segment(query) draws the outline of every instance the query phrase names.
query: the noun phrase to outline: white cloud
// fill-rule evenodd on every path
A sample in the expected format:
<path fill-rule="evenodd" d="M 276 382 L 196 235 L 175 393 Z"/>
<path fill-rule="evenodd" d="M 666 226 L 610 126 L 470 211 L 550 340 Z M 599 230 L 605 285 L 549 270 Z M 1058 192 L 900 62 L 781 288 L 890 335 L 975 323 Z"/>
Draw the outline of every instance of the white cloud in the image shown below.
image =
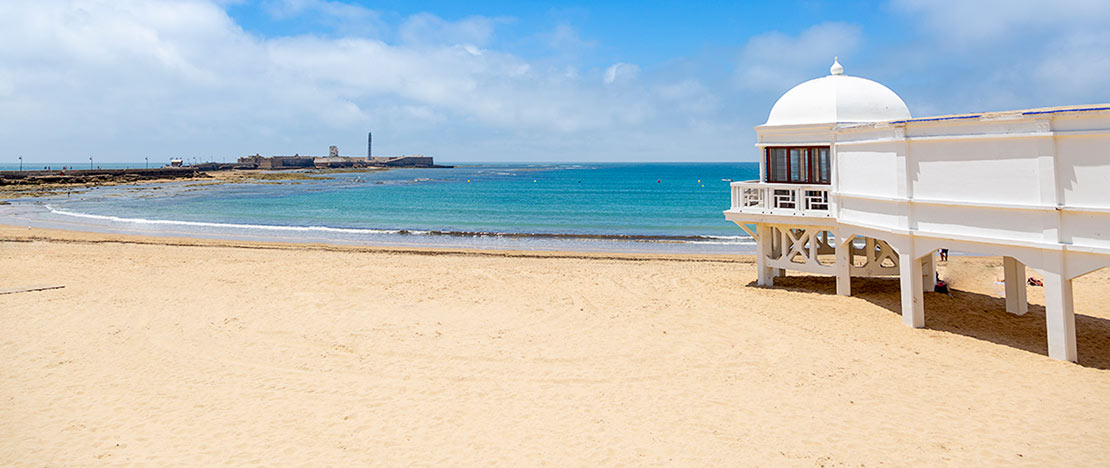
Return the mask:
<path fill-rule="evenodd" d="M 897 91 L 910 94 L 909 102 L 919 100 L 921 109 L 929 113 L 968 112 L 1085 103 L 1107 100 L 1106 77 L 1110 75 L 1110 2 L 1102 0 L 1066 0 L 1050 2 L 1021 0 L 983 0 L 974 2 L 953 0 L 891 0 L 892 10 L 913 21 L 920 35 L 897 50 L 888 51 L 889 55 L 913 59 L 898 62 L 910 85 Z"/>
<path fill-rule="evenodd" d="M 784 91 L 804 80 L 815 77 L 813 73 L 816 65 L 827 67 L 832 63 L 834 56 L 846 57 L 858 49 L 862 41 L 862 34 L 859 26 L 843 23 L 823 23 L 810 27 L 795 37 L 776 31 L 752 37 L 746 44 L 737 64 L 737 76 L 742 88 L 759 91 Z"/>
<path fill-rule="evenodd" d="M 962 46 L 990 45 L 982 43 L 1010 37 L 1014 34 L 1034 34 L 1048 32 L 1055 34 L 1067 34 L 1069 30 L 1093 27 L 1105 29 L 1110 18 L 1110 2 L 1103 0 L 1063 0 L 1057 1 L 1025 0 L 892 0 L 891 5 L 896 10 L 918 18 L 923 26 L 934 33 L 933 39 Z"/>
<path fill-rule="evenodd" d="M 559 23 L 552 31 L 540 35 L 546 42 L 553 49 L 567 53 L 574 53 L 597 46 L 597 42 L 592 40 L 586 40 L 582 38 L 574 27 L 565 23 Z"/>
<path fill-rule="evenodd" d="M 711 91 L 698 81 L 693 79 L 688 79 L 680 82 L 663 84 L 656 88 L 656 94 L 676 108 L 686 111 L 692 115 L 706 115 L 717 109 L 719 103 Z"/>
<path fill-rule="evenodd" d="M 379 12 L 358 5 L 354 5 L 332 0 L 269 0 L 264 5 L 265 9 L 272 18 L 284 20 L 298 18 L 308 18 L 314 23 L 329 27 L 335 32 L 341 35 L 353 36 L 379 36 L 385 28 Z"/>
<path fill-rule="evenodd" d="M 640 70 L 639 67 L 633 64 L 619 62 L 608 67 L 604 73 L 603 80 L 605 84 L 610 85 L 617 83 L 626 82 L 635 79 Z"/>
<path fill-rule="evenodd" d="M 1107 88 L 1110 69 L 1110 29 L 1103 28 L 1089 31 L 1080 31 L 1070 34 L 1054 43 L 1055 52 L 1043 57 L 1030 72 L 1032 79 L 1043 86 L 1051 84 L 1077 97 L 1093 93 L 1100 93 L 1104 99 L 1110 99 L 1110 92 Z"/>
<path fill-rule="evenodd" d="M 421 13 L 411 17 L 400 26 L 398 34 L 403 43 L 413 45 L 437 45 L 441 44 L 454 45 L 469 44 L 479 46 L 483 46 L 489 43 L 494 34 L 494 26 L 498 20 L 480 16 L 473 16 L 454 22 L 450 22 L 428 13 Z"/>
<path fill-rule="evenodd" d="M 665 80 L 638 80 L 637 86 L 606 86 L 631 82 L 640 73 L 636 65 L 618 63 L 605 72 L 604 81 L 578 76 L 571 65 L 537 63 L 491 48 L 495 20 L 475 17 L 453 22 L 422 13 L 404 21 L 399 45 L 368 37 L 303 35 L 268 38 L 246 32 L 230 18 L 220 4 L 203 1 L 63 0 L 51 2 L 0 2 L 0 109 L 0 154 L 24 152 L 45 160 L 64 161 L 92 152 L 105 161 L 188 154 L 313 154 L 335 142 L 346 148 L 363 147 L 366 128 L 373 128 L 382 152 L 423 152 L 458 159 L 532 158 L 605 159 L 677 158 L 675 146 L 707 157 L 720 143 L 703 139 L 677 144 L 684 132 L 704 129 L 674 122 L 706 122 L 711 105 L 678 107 L 657 92 L 669 83 Z M 304 15 L 344 6 L 335 2 L 303 0 L 274 4 L 275 14 Z M 634 135 L 651 134 L 668 127 L 668 136 L 645 153 L 629 153 L 620 146 Z M 707 93 L 669 92 L 693 104 Z M 518 149 L 492 155 L 484 151 L 500 146 Z M 659 111 L 669 106 L 691 115 Z M 553 151 L 573 142 L 573 150 Z M 697 89 L 696 81 L 679 86 Z"/>

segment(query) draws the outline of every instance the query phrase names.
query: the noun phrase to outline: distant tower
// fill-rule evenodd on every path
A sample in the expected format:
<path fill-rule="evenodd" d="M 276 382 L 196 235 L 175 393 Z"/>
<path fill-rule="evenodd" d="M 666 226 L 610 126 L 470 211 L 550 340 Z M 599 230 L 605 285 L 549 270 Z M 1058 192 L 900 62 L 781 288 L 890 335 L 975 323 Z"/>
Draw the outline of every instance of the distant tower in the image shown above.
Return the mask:
<path fill-rule="evenodd" d="M 329 157 L 337 157 L 339 156 L 339 152 L 337 146 L 333 146 L 335 145 L 329 147 Z"/>
<path fill-rule="evenodd" d="M 367 155 L 367 159 L 371 159 L 372 157 L 372 132 L 368 132 L 368 136 Z"/>

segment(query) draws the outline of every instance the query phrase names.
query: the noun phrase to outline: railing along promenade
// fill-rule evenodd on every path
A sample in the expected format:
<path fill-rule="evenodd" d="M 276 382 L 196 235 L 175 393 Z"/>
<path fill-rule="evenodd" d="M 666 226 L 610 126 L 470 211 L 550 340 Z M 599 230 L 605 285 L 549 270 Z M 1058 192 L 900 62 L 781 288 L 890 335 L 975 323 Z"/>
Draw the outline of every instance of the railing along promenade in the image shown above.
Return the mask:
<path fill-rule="evenodd" d="M 829 185 L 784 184 L 766 183 L 753 180 L 731 183 L 731 209 L 734 211 L 780 215 L 810 216 L 825 217 L 830 216 L 830 189 Z"/>

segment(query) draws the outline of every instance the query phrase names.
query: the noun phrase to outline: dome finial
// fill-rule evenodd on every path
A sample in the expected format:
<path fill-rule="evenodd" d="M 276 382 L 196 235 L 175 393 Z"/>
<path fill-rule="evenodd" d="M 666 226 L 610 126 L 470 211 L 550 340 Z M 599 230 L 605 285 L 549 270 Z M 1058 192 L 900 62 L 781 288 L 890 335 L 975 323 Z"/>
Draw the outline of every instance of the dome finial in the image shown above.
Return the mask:
<path fill-rule="evenodd" d="M 830 73 L 833 75 L 842 75 L 844 70 L 843 66 L 838 62 L 838 57 L 834 57 L 834 62 L 830 68 Z"/>

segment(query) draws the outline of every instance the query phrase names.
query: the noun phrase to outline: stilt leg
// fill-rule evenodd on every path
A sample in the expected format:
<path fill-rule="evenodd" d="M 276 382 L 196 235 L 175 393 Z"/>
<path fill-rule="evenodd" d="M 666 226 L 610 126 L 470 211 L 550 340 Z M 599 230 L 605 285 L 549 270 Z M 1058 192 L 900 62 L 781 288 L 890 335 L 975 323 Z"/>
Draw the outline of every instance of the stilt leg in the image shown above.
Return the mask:
<path fill-rule="evenodd" d="M 761 245 L 757 245 L 756 261 L 757 267 L 757 282 L 758 286 L 769 286 L 772 280 L 769 269 L 766 266 L 766 258 L 762 250 Z"/>
<path fill-rule="evenodd" d="M 775 237 L 777 242 L 774 247 L 774 251 L 772 257 L 775 258 L 782 259 L 790 249 L 790 242 L 785 228 L 779 228 L 777 231 L 779 235 Z M 775 268 L 773 271 L 773 277 L 786 277 L 786 270 L 781 268 Z"/>
<path fill-rule="evenodd" d="M 771 268 L 767 266 L 767 257 L 775 240 L 771 240 L 770 229 L 766 224 L 756 224 L 756 232 L 757 236 L 756 245 L 756 271 L 759 275 L 755 283 L 761 286 L 775 286 L 775 280 L 774 272 L 771 272 Z"/>
<path fill-rule="evenodd" d="M 1076 362 L 1077 356 L 1076 335 L 1073 302 L 1072 280 L 1066 278 L 1062 272 L 1053 272 L 1045 271 L 1044 282 L 1046 306 L 1046 321 L 1049 356 L 1054 359 Z"/>
<path fill-rule="evenodd" d="M 767 287 L 773 286 L 773 282 L 774 274 L 773 269 L 767 266 L 767 259 L 773 249 L 774 245 L 771 233 L 773 229 L 763 224 L 757 224 L 757 231 L 758 235 L 757 244 L 757 270 L 758 274 L 757 285 Z"/>
<path fill-rule="evenodd" d="M 1026 269 L 1024 264 L 1012 257 L 1003 257 L 1006 307 L 1007 312 L 1018 315 L 1024 315 L 1028 310 L 1028 304 L 1026 296 Z"/>
<path fill-rule="evenodd" d="M 850 240 L 842 242 L 839 238 L 836 241 L 835 253 L 836 281 L 837 295 L 847 296 L 851 296 L 851 268 L 852 256 L 851 252 L 852 246 Z"/>
<path fill-rule="evenodd" d="M 925 326 L 924 316 L 923 297 L 921 276 L 922 270 L 922 264 L 910 254 L 903 254 L 899 253 L 899 260 L 901 291 L 901 300 L 903 321 L 906 325 L 916 328 L 921 328 Z"/>
<path fill-rule="evenodd" d="M 936 259 L 935 254 L 931 252 L 931 253 L 922 259 L 922 277 L 923 291 L 927 292 L 931 292 L 935 291 L 936 281 Z"/>

